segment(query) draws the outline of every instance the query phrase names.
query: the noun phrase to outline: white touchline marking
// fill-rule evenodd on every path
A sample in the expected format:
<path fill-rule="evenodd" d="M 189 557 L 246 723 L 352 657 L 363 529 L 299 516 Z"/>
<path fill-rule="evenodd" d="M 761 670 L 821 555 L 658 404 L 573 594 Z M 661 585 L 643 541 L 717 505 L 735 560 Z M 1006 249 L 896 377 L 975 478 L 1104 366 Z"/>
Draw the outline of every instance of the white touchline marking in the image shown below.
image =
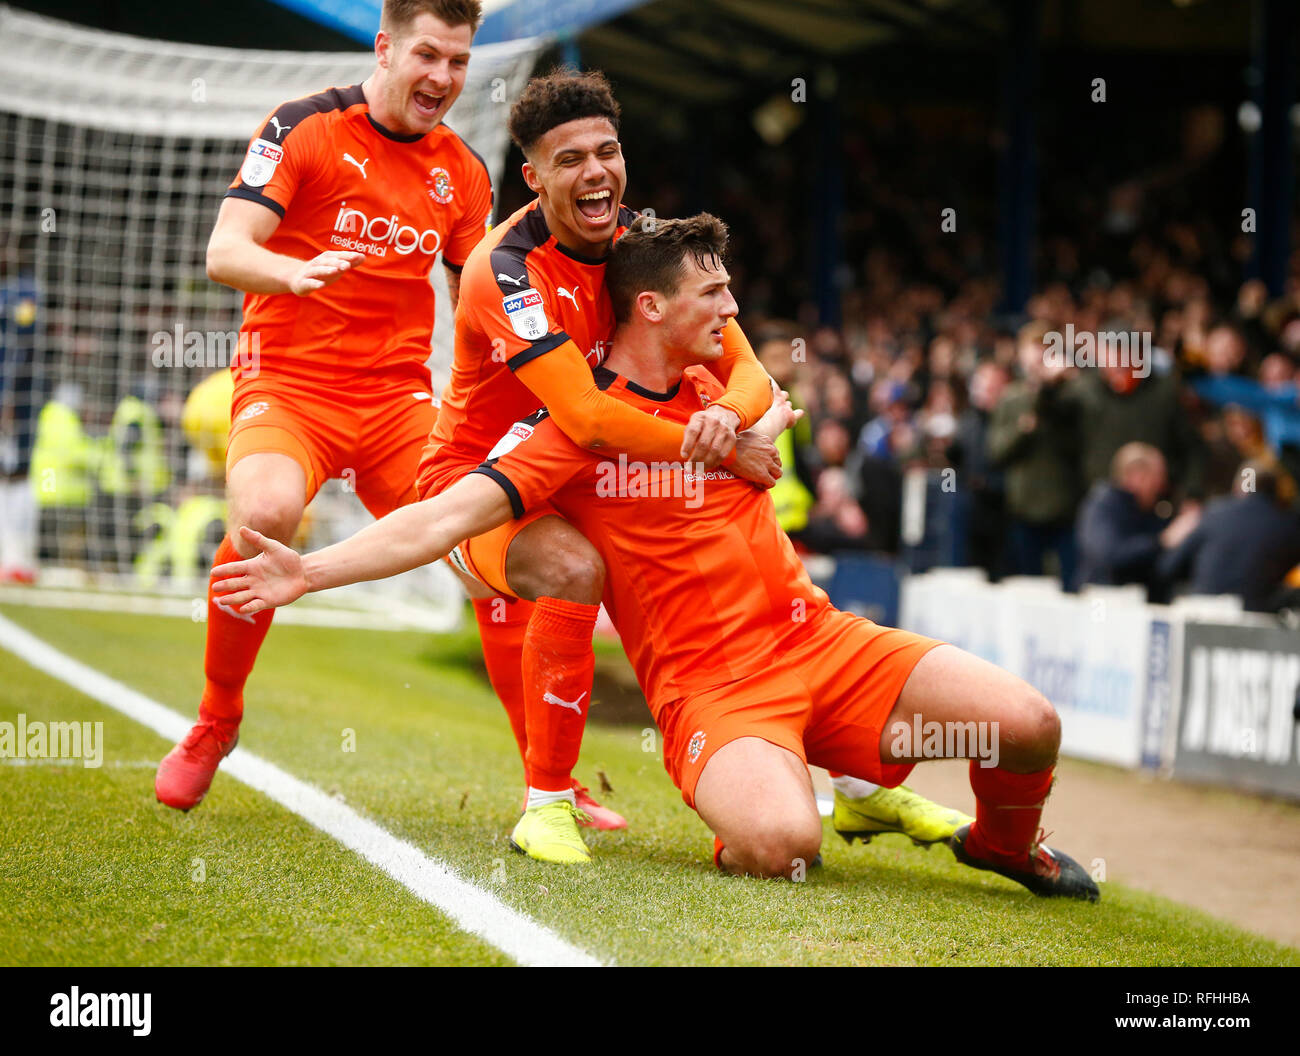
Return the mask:
<path fill-rule="evenodd" d="M 600 967 L 599 960 L 562 940 L 554 932 L 513 909 L 492 894 L 459 877 L 448 865 L 398 838 L 342 802 L 240 748 L 222 763 L 222 771 L 264 794 L 369 861 L 454 922 L 459 927 L 483 939 L 524 966 Z M 52 647 L 8 619 L 0 615 L 0 644 L 25 662 L 149 728 L 167 740 L 178 741 L 191 729 L 191 720 Z"/>
<path fill-rule="evenodd" d="M 421 608 L 396 598 L 384 597 L 375 602 L 376 607 L 366 609 L 289 606 L 280 609 L 275 618 L 276 623 L 362 630 L 414 630 L 441 633 L 458 628 L 457 620 L 440 611 Z M 193 619 L 195 599 L 173 596 L 134 595 L 129 593 L 83 591 L 51 587 L 14 587 L 0 584 L 0 604 L 176 617 Z"/>
<path fill-rule="evenodd" d="M 158 760 L 107 760 L 99 767 L 85 768 L 81 758 L 70 759 L 50 758 L 25 759 L 15 758 L 0 758 L 0 766 L 33 767 L 46 766 L 62 768 L 77 772 L 86 769 L 114 768 L 123 769 L 144 769 L 157 770 Z"/>

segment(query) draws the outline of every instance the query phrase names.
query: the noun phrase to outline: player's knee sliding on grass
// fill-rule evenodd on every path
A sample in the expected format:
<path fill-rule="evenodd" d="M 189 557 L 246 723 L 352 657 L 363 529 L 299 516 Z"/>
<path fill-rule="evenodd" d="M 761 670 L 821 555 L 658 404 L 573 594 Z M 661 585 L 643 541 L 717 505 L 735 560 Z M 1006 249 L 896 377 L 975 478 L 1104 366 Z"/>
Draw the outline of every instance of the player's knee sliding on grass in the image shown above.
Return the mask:
<path fill-rule="evenodd" d="M 953 647 L 913 637 L 923 652 L 917 657 L 877 740 L 868 721 L 850 692 L 842 704 L 811 708 L 796 751 L 753 736 L 740 736 L 718 746 L 690 791 L 697 810 L 718 835 L 717 864 L 731 872 L 767 877 L 796 875 L 806 864 L 815 805 L 809 784 L 798 779 L 806 758 L 812 762 L 858 754 L 860 772 L 878 771 L 899 780 L 914 764 L 932 758 L 965 758 L 980 745 L 993 747 L 993 754 L 971 759 L 971 782 L 977 803 L 976 819 L 955 831 L 948 841 L 959 861 L 976 868 L 997 872 L 1041 895 L 1096 900 L 1100 895 L 1094 882 L 1073 859 L 1041 843 L 1040 821 L 1060 743 L 1059 719 L 1049 703 L 1031 687 L 1009 673 Z M 990 737 L 946 743 L 939 731 L 959 728 L 964 735 L 983 725 Z M 864 696 L 879 667 L 877 660 L 859 660 Z M 929 750 L 915 735 L 937 731 Z M 745 732 L 743 725 L 713 738 Z M 850 631 L 865 635 L 866 628 L 851 627 Z"/>

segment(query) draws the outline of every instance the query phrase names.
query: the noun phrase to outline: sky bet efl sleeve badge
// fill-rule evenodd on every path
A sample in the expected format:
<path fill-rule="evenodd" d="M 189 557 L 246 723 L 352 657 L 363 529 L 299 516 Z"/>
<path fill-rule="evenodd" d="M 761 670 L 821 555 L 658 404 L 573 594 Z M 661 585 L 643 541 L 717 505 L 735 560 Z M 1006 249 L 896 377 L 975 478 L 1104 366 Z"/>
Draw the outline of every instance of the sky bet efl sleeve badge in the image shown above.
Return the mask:
<path fill-rule="evenodd" d="M 259 138 L 251 144 L 241 169 L 241 178 L 245 185 L 252 187 L 264 186 L 270 179 L 276 167 L 283 157 L 282 149 L 269 141 Z"/>
<path fill-rule="evenodd" d="M 541 295 L 536 289 L 526 289 L 517 294 L 508 295 L 502 300 L 505 313 L 517 335 L 525 340 L 534 341 L 546 336 L 549 330 L 549 325 L 544 309 L 544 303 Z"/>

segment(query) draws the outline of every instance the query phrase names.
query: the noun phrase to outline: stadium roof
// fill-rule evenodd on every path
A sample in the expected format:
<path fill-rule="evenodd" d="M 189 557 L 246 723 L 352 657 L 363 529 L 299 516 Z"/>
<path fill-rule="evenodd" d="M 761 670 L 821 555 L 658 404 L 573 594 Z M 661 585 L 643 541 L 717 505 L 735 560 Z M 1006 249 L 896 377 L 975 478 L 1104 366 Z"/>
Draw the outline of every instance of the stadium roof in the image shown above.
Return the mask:
<path fill-rule="evenodd" d="M 646 0 L 483 0 L 484 20 L 476 37 L 477 43 L 492 43 L 553 33 L 573 33 L 593 24 L 612 18 L 629 8 L 642 4 Z M 367 44 L 371 43 L 379 26 L 382 0 L 273 0 L 279 5 Z"/>
<path fill-rule="evenodd" d="M 988 55 L 1005 47 L 1012 12 L 1022 0 L 744 0 L 484 0 L 485 19 L 475 38 L 479 44 L 547 34 L 578 47 L 565 58 L 580 57 L 583 67 L 604 69 L 618 84 L 621 98 L 647 109 L 668 99 L 691 105 L 715 105 L 770 88 L 781 78 L 815 73 L 822 62 L 845 70 L 843 59 L 871 52 L 874 62 L 859 72 L 869 77 L 880 60 L 891 62 L 893 47 L 968 56 Z M 1073 52 L 1219 53 L 1248 51 L 1251 5 L 1223 0 L 1027 0 L 1037 6 L 1043 46 Z M 382 0 L 273 0 L 277 4 L 368 45 L 378 26 Z M 892 73 L 910 82 L 911 95 L 929 78 L 966 84 L 965 93 L 988 89 L 988 70 L 931 68 L 922 70 L 904 63 Z"/>
<path fill-rule="evenodd" d="M 810 72 L 809 60 L 833 60 L 893 43 L 920 39 L 937 46 L 945 42 L 986 49 L 1000 33 L 997 5 L 987 0 L 933 0 L 925 4 L 901 3 L 896 0 L 655 0 L 634 7 L 615 19 L 592 25 L 580 36 L 583 64 L 605 70 L 618 80 L 622 93 L 633 83 L 663 96 L 705 105 L 725 102 L 759 87 L 768 92 L 778 80 Z"/>
<path fill-rule="evenodd" d="M 625 108 L 647 113 L 663 111 L 665 102 L 706 106 L 768 95 L 783 81 L 837 67 L 842 80 L 868 88 L 872 97 L 969 99 L 995 92 L 997 70 L 1016 10 L 1036 9 L 1040 42 L 1061 61 L 1111 56 L 1110 76 L 1140 66 L 1145 89 L 1182 95 L 1203 91 L 1205 81 L 1233 77 L 1232 92 L 1244 91 L 1238 59 L 1250 54 L 1251 20 L 1257 5 L 1230 0 L 484 0 L 485 20 L 475 39 L 479 43 L 550 34 L 565 50 L 564 59 L 604 70 L 614 79 Z M 9 0 L 49 16 L 134 35 L 232 47 L 340 51 L 353 47 L 370 50 L 383 0 L 227 0 L 221 5 L 180 5 L 168 0 L 107 4 L 90 0 Z"/>
<path fill-rule="evenodd" d="M 1019 13 L 1034 11 L 1037 34 L 1055 76 L 1039 86 L 1044 92 L 1103 76 L 1123 94 L 1147 100 L 1237 102 L 1250 92 L 1243 78 L 1250 55 L 1254 5 L 1230 0 L 484 0 L 485 20 L 475 39 L 480 44 L 535 35 L 554 40 L 559 59 L 609 74 L 628 120 L 676 126 L 679 138 L 702 110 L 725 110 L 742 121 L 791 92 L 792 78 L 804 77 L 809 95 L 828 91 L 870 101 L 994 105 L 1000 96 Z M 311 51 L 370 50 L 383 0 L 224 0 L 223 5 L 179 5 L 169 0 L 139 0 L 110 6 L 90 0 L 10 0 L 52 16 L 124 33 L 239 48 L 283 47 Z"/>
<path fill-rule="evenodd" d="M 645 36 L 644 45 L 659 49 L 679 47 L 685 36 L 697 34 L 725 41 L 741 38 L 757 47 L 767 46 L 788 52 L 793 46 L 837 55 L 911 34 L 951 36 L 974 32 L 981 38 L 996 33 L 998 4 L 987 0 L 753 0 L 484 0 L 484 20 L 476 36 L 477 44 L 553 34 L 572 37 L 624 15 L 630 20 L 605 34 Z M 382 0 L 273 0 L 280 5 L 369 44 L 378 29 Z M 690 53 L 705 53 L 693 46 Z"/>

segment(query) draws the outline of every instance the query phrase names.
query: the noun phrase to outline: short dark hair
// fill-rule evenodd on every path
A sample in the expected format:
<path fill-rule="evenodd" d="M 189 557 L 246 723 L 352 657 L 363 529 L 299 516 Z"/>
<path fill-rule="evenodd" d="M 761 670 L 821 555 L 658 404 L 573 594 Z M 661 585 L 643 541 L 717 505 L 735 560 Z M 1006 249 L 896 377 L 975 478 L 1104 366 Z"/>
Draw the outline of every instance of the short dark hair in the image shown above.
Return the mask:
<path fill-rule="evenodd" d="M 616 319 L 620 324 L 631 318 L 636 297 L 643 291 L 654 291 L 671 297 L 678 291 L 684 272 L 684 260 L 689 254 L 701 268 L 720 268 L 724 262 L 728 238 L 727 224 L 711 214 L 702 213 L 685 219 L 666 219 L 649 216 L 638 216 L 623 235 L 617 239 L 607 260 L 605 279 Z"/>
<path fill-rule="evenodd" d="M 419 14 L 427 12 L 453 28 L 468 24 L 472 31 L 476 31 L 482 18 L 482 0 L 383 0 L 381 19 L 381 28 L 395 38 L 400 38 L 409 28 Z"/>
<path fill-rule="evenodd" d="M 616 133 L 619 127 L 620 109 L 607 78 L 599 71 L 580 73 L 568 67 L 530 80 L 519 98 L 511 108 L 508 124 L 509 134 L 516 145 L 527 155 L 547 132 L 561 124 L 587 117 L 603 117 L 609 120 Z"/>

